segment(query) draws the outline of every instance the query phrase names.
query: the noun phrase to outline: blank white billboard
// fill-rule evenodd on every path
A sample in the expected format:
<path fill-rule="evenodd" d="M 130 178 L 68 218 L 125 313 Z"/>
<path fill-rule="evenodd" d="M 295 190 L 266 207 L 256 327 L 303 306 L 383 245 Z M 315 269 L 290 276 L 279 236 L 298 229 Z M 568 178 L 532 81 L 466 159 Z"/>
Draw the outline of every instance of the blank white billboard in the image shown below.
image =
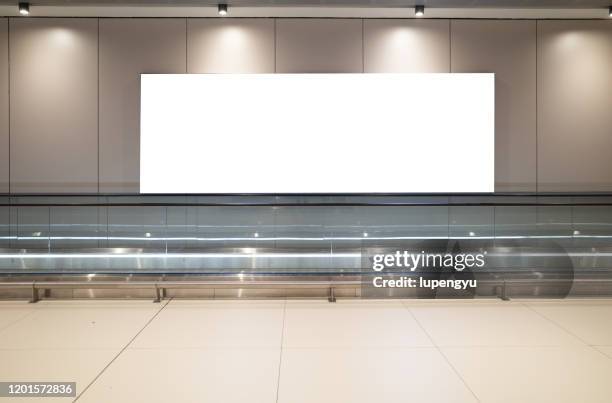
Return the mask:
<path fill-rule="evenodd" d="M 141 79 L 141 131 L 140 188 L 142 193 L 438 193 L 494 192 L 494 74 L 142 74 Z"/>

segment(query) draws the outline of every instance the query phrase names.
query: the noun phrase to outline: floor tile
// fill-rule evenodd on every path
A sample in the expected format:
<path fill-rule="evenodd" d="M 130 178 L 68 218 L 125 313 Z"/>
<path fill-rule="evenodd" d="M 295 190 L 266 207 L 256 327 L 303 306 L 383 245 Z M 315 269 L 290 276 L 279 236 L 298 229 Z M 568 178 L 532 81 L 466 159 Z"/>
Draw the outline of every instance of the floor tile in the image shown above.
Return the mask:
<path fill-rule="evenodd" d="M 436 348 L 351 349 L 283 349 L 278 403 L 373 403 L 415 402 L 424 403 L 437 402 L 441 403 L 472 402 L 477 401 L 442 356 Z"/>
<path fill-rule="evenodd" d="M 438 346 L 509 346 L 532 345 L 561 345 L 582 344 L 577 339 L 520 303 L 506 302 L 501 301 L 485 303 L 481 302 L 470 304 L 458 304 L 454 302 L 441 302 L 429 305 L 408 305 L 417 319 Z"/>
<path fill-rule="evenodd" d="M 0 301 L 0 331 L 13 324 L 23 318 L 31 312 L 32 312 L 34 308 L 32 304 L 24 301 Z"/>
<path fill-rule="evenodd" d="M 103 402 L 124 403 L 142 402 L 153 403 L 203 403 L 234 403 L 275 403 L 280 349 L 208 349 L 204 350 L 184 349 L 127 349 L 80 398 L 78 403 L 99 403 Z"/>
<path fill-rule="evenodd" d="M 34 311 L 18 322 L 0 332 L 0 348 L 11 349 L 71 349 L 122 348 L 142 329 L 162 306 L 148 301 L 107 301 L 42 301 L 37 303 Z"/>
<path fill-rule="evenodd" d="M 77 393 L 84 389 L 95 377 L 117 354 L 118 350 L 103 349 L 87 350 L 2 350 L 0 352 L 0 380 L 7 382 L 77 382 Z M 22 403 L 31 402 L 63 402 L 75 400 L 73 398 L 20 398 L 16 399 L 6 398 L 0 398 L 0 402 L 9 401 Z"/>
<path fill-rule="evenodd" d="M 587 343 L 593 345 L 612 345 L 612 300 L 567 300 L 562 300 L 542 302 L 526 302 L 527 305 L 538 312 L 561 326 Z"/>
<path fill-rule="evenodd" d="M 585 402 L 592 403 L 609 403 L 612 399 L 612 361 L 588 346 L 565 346 L 559 347 L 451 347 L 441 349 L 482 403 L 538 403 L 542 402 L 567 403 Z"/>
<path fill-rule="evenodd" d="M 280 348 L 283 320 L 284 301 L 205 301 L 189 301 L 173 300 L 139 336 L 134 342 L 132 347 L 137 348 L 212 348 L 234 346 L 243 348 L 248 347 L 269 347 Z"/>
<path fill-rule="evenodd" d="M 14 321 L 0 332 L 0 380 L 65 381 L 76 380 L 83 389 L 150 320 L 149 324 L 103 373 L 78 402 L 261 402 L 278 403 L 289 403 L 314 402 L 352 403 L 429 402 L 475 402 L 477 397 L 484 403 L 611 402 L 612 394 L 612 343 L 588 346 L 562 328 L 566 328 L 590 341 L 607 341 L 609 300 L 502 301 L 489 300 L 453 301 L 340 300 L 335 305 L 324 301 L 252 301 L 203 301 L 173 300 L 155 316 L 162 306 L 148 301 L 44 301 L 37 304 L 0 303 L 0 323 Z M 442 347 L 443 355 L 431 343 L 430 335 Z M 37 401 L 71 401 L 44 398 Z"/>
<path fill-rule="evenodd" d="M 347 301 L 331 304 L 325 301 L 288 301 L 287 305 L 283 341 L 284 347 L 295 348 L 330 347 L 330 346 L 345 347 L 433 346 L 431 342 L 410 313 L 400 302 L 373 302 Z"/>

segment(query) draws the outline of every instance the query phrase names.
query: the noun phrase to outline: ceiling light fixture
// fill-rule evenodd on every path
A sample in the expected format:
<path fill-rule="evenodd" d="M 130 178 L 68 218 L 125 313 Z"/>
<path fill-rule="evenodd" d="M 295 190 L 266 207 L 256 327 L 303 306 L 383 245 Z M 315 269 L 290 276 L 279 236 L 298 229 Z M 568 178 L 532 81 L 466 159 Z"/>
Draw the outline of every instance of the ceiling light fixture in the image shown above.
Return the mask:
<path fill-rule="evenodd" d="M 25 16 L 29 15 L 29 3 L 25 2 L 20 2 L 18 5 L 20 15 Z"/>
<path fill-rule="evenodd" d="M 609 17 L 612 17 L 612 6 L 610 6 L 608 12 L 609 10 Z"/>
<path fill-rule="evenodd" d="M 218 13 L 220 16 L 224 16 L 227 15 L 228 11 L 228 5 L 226 4 L 218 4 Z"/>
<path fill-rule="evenodd" d="M 423 5 L 416 5 L 415 8 L 415 16 L 418 17 L 423 17 L 424 15 L 425 10 L 425 6 Z"/>

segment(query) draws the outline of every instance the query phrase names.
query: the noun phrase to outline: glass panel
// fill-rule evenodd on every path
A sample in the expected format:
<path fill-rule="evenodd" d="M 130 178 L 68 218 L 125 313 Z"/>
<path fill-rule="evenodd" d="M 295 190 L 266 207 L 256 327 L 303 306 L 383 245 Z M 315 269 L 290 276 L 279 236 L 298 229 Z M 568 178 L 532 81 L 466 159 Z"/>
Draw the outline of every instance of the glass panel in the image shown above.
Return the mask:
<path fill-rule="evenodd" d="M 10 245 L 10 207 L 0 206 L 0 248 L 8 248 Z"/>
<path fill-rule="evenodd" d="M 488 250 L 487 266 L 496 277 L 517 275 L 541 278 L 563 274 L 569 269 L 577 276 L 610 272 L 612 265 L 612 205 L 608 196 L 579 198 L 564 196 L 452 196 L 302 196 L 133 196 L 34 196 L 4 198 L 0 204 L 0 267 L 4 272 L 151 273 L 270 273 L 303 274 L 328 273 L 356 273 L 361 266 L 360 253 L 364 244 L 372 243 L 390 248 L 398 246 L 418 252 L 423 250 L 460 252 L 478 250 Z"/>
<path fill-rule="evenodd" d="M 102 208 L 96 207 L 66 206 L 54 207 L 50 208 L 51 220 L 51 238 L 50 243 L 52 251 L 60 251 L 64 249 L 72 250 L 82 248 L 86 249 L 97 248 L 104 244 L 106 240 L 106 225 L 101 226 L 101 212 Z"/>
<path fill-rule="evenodd" d="M 16 239 L 11 239 L 11 247 L 18 249 L 40 249 L 49 250 L 50 223 L 49 212 L 49 207 L 16 207 L 11 209 L 12 216 L 11 223 L 11 233 L 16 234 Z"/>
<path fill-rule="evenodd" d="M 166 209 L 163 207 L 145 206 L 113 206 L 108 208 L 107 216 L 108 236 L 107 246 L 110 248 L 133 248 L 147 250 L 165 251 L 166 247 L 165 237 L 166 233 Z"/>

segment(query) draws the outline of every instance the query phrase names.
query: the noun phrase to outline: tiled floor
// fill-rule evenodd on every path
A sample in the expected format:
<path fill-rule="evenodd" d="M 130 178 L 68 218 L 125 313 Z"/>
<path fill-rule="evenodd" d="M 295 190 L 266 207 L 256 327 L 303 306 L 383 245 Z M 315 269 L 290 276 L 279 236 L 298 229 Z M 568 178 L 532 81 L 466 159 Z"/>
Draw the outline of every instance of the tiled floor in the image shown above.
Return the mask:
<path fill-rule="evenodd" d="M 313 300 L 175 300 L 155 305 L 149 301 L 43 301 L 36 304 L 0 302 L 0 381 L 77 381 L 78 402 L 100 403 L 165 402 L 365 403 L 408 402 L 493 402 L 573 402 L 612 402 L 612 300 L 515 300 L 508 302 L 489 300 L 414 300 L 396 301 L 340 300 L 335 304 Z M 42 398 L 41 402 L 75 400 Z M 23 398 L 19 402 L 37 401 Z"/>

